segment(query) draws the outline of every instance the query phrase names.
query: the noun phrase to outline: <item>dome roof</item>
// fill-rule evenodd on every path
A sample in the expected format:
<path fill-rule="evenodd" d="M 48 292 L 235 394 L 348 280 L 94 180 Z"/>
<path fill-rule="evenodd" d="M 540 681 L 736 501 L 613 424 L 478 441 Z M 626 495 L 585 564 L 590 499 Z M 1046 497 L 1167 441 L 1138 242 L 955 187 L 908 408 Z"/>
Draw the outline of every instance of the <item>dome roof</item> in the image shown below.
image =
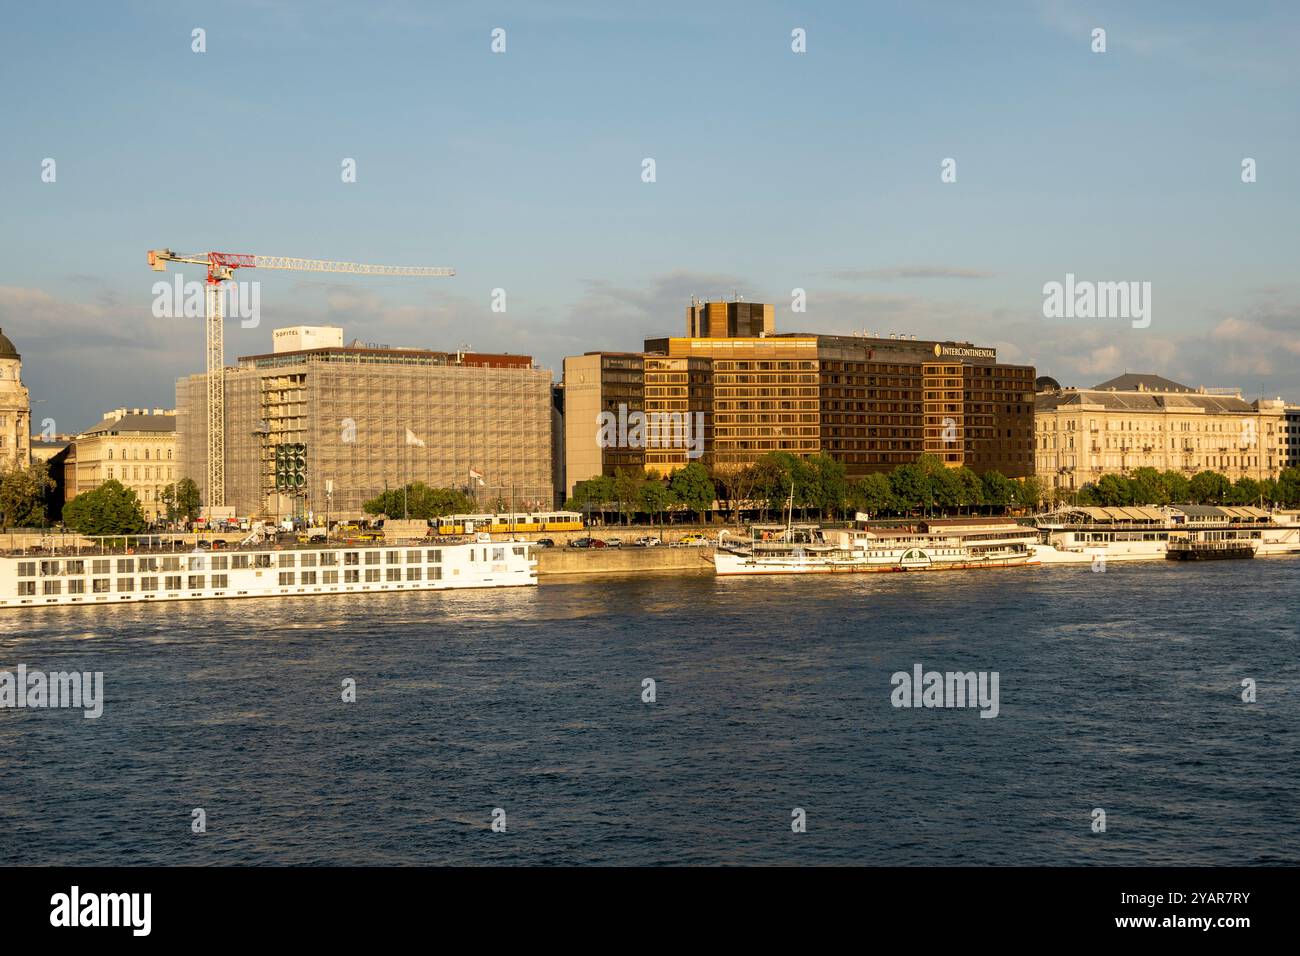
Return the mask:
<path fill-rule="evenodd" d="M 7 359 L 20 359 L 20 356 L 11 340 L 3 334 L 2 328 L 0 330 L 0 360 Z"/>

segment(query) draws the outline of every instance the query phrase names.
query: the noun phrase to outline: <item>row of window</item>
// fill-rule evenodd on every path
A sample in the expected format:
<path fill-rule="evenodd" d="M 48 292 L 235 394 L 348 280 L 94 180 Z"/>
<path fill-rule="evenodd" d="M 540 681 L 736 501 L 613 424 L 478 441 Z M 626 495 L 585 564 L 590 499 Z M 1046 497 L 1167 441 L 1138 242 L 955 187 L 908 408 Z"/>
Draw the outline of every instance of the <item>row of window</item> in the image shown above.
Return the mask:
<path fill-rule="evenodd" d="M 89 566 L 91 575 L 110 574 L 115 559 L 117 573 L 195 570 L 225 571 L 230 569 L 267 568 L 309 568 L 338 566 L 340 551 L 302 552 L 285 551 L 276 553 L 232 554 L 199 554 L 144 556 L 136 558 L 109 558 L 26 561 L 18 562 L 18 577 L 36 577 L 38 563 L 41 576 L 85 575 Z M 342 551 L 344 567 L 362 565 L 361 554 L 366 566 L 399 565 L 441 564 L 443 549 L 413 550 Z M 506 546 L 470 548 L 468 560 L 505 561 Z M 524 556 L 526 549 L 522 546 L 513 546 L 514 556 Z"/>

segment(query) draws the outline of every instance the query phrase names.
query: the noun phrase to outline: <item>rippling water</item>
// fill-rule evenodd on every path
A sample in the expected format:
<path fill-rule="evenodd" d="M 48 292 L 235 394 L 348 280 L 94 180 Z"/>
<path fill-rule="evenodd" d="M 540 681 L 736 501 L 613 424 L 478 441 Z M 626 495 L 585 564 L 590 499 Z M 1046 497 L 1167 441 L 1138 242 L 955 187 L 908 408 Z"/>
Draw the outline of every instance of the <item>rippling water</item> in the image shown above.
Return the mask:
<path fill-rule="evenodd" d="M 0 668 L 104 671 L 105 715 L 88 721 L 78 711 L 0 710 L 0 859 L 7 863 L 112 864 L 691 864 L 1234 864 L 1300 862 L 1299 559 L 1262 559 L 1202 566 L 1143 564 L 933 574 L 751 579 L 673 576 L 587 580 L 523 589 L 58 609 L 0 615 Z M 889 677 L 918 663 L 935 670 L 998 670 L 1001 716 L 981 720 L 976 710 L 894 709 Z M 807 833 L 791 833 L 791 808 L 807 810 Z M 190 833 L 193 807 L 206 810 L 207 834 Z M 1258 702 L 1241 702 L 1241 679 L 1258 681 Z M 1093 807 L 1107 811 L 1107 832 L 1091 832 Z M 506 810 L 506 833 L 488 829 L 495 807 Z M 357 703 L 341 701 L 343 679 L 356 680 Z M 645 677 L 656 680 L 657 702 L 640 700 Z"/>

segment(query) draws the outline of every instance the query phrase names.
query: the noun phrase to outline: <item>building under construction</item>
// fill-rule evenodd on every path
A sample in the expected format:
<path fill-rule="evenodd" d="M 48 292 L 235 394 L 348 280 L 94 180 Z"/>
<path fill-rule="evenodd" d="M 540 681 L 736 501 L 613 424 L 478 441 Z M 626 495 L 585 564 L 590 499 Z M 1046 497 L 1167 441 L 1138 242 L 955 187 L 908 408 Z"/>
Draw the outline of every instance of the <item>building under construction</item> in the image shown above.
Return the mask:
<path fill-rule="evenodd" d="M 429 351 L 358 343 L 343 347 L 339 329 L 336 341 L 322 346 L 318 329 L 311 336 L 277 333 L 275 352 L 239 358 L 239 367 L 225 369 L 225 504 L 240 514 L 286 515 L 311 511 L 316 517 L 360 515 L 365 501 L 413 481 L 468 492 L 484 510 L 543 509 L 552 507 L 551 372 L 536 368 L 528 356 Z M 177 442 L 180 474 L 195 480 L 206 503 L 206 376 L 192 375 L 177 382 Z M 285 447 L 302 445 L 302 467 L 296 469 Z"/>

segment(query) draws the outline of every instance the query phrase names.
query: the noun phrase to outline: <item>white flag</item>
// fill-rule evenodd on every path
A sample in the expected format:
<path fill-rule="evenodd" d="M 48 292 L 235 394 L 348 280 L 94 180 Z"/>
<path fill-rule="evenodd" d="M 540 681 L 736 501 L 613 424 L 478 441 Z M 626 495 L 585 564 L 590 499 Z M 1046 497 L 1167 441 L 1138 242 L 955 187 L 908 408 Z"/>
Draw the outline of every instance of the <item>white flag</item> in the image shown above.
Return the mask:
<path fill-rule="evenodd" d="M 477 481 L 478 485 L 484 486 L 485 482 L 481 474 L 471 468 L 469 471 L 469 476 L 472 481 Z"/>
<path fill-rule="evenodd" d="M 413 445 L 420 447 L 425 447 L 425 442 L 417 437 L 408 427 L 405 432 L 405 444 L 409 446 Z"/>

